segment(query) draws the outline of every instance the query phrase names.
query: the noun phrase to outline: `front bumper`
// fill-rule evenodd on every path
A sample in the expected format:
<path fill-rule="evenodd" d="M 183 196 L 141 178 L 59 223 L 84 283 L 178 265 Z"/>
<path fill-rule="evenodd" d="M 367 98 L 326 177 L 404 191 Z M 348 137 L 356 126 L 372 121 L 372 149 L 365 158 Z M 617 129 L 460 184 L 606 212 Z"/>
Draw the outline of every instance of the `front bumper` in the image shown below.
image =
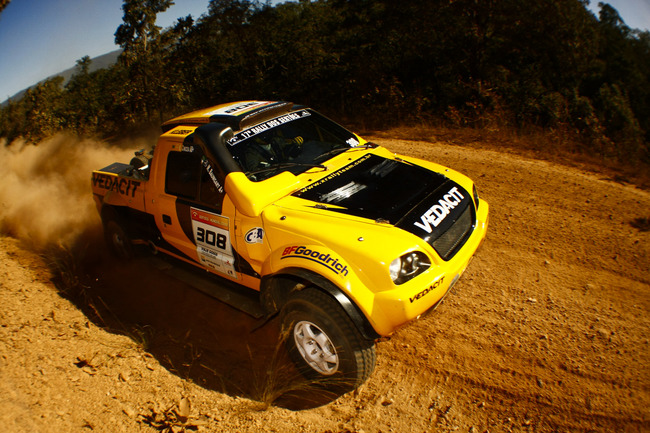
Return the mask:
<path fill-rule="evenodd" d="M 373 311 L 377 314 L 371 315 L 371 323 L 377 333 L 384 336 L 393 333 L 396 328 L 420 316 L 438 304 L 445 296 L 464 272 L 485 238 L 487 231 L 489 216 L 489 206 L 487 202 L 481 200 L 476 217 L 476 225 L 471 235 L 463 246 L 450 261 L 444 262 L 439 266 L 433 266 L 427 271 L 408 282 L 393 289 L 376 293 L 373 305 Z M 372 316 L 378 320 L 372 322 Z"/>

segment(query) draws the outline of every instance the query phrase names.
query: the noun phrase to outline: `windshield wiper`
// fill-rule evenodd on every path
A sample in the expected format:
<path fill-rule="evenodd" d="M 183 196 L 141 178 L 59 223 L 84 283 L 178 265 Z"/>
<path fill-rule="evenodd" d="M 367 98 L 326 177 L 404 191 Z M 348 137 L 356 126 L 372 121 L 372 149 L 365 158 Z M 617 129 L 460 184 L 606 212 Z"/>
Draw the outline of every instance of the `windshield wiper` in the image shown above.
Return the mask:
<path fill-rule="evenodd" d="M 343 153 L 351 149 L 354 149 L 351 147 L 338 147 L 325 152 L 321 154 L 315 158 L 313 159 L 320 159 L 323 157 L 332 155 L 333 156 Z M 327 159 L 322 159 L 324 160 L 329 159 L 331 158 L 325 158 Z"/>
<path fill-rule="evenodd" d="M 359 149 L 373 149 L 379 146 L 374 143 L 370 142 L 366 142 L 365 144 L 352 147 L 338 147 L 330 150 L 321 154 L 314 159 L 320 159 L 323 157 L 332 155 L 333 156 L 346 152 L 350 150 Z"/>
<path fill-rule="evenodd" d="M 323 169 L 327 169 L 327 167 L 321 164 L 309 163 L 305 163 L 289 162 L 287 163 L 283 163 L 274 165 L 250 172 L 246 172 L 247 176 L 255 175 L 271 171 L 288 168 L 297 167 L 319 168 Z"/>

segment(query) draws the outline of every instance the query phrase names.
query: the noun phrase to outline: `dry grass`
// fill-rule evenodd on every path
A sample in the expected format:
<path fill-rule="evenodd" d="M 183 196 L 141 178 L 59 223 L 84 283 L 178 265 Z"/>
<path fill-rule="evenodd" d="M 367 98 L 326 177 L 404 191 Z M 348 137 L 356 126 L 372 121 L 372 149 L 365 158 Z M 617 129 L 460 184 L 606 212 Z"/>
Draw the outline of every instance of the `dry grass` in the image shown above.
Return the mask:
<path fill-rule="evenodd" d="M 80 300 L 84 303 L 90 303 L 90 296 L 88 291 L 90 287 L 83 276 L 82 267 L 78 255 L 70 248 L 60 244 L 50 244 L 44 250 L 41 255 L 54 276 L 54 282 L 57 289 L 62 296 L 69 299 Z"/>
<path fill-rule="evenodd" d="M 634 184 L 643 189 L 650 189 L 650 164 L 637 158 L 629 161 L 603 156 L 578 139 L 575 135 L 567 131 L 539 128 L 520 131 L 510 127 L 488 126 L 479 129 L 466 127 L 455 128 L 428 123 L 422 123 L 417 125 L 403 126 L 380 131 L 376 130 L 362 131 L 362 135 L 369 139 L 376 138 L 410 140 L 443 143 L 454 146 L 471 147 L 515 154 L 578 168 L 598 174 L 617 182 Z"/>
<path fill-rule="evenodd" d="M 308 379 L 300 373 L 298 369 L 288 359 L 286 351 L 286 339 L 290 338 L 291 330 L 286 328 L 280 335 L 271 357 L 261 361 L 265 364 L 265 368 L 254 368 L 254 392 L 251 398 L 262 403 L 262 409 L 266 409 L 273 405 L 285 407 L 292 409 L 300 409 L 318 406 L 333 401 L 345 391 L 351 389 L 353 384 L 348 379 L 344 379 L 336 375 L 330 377 L 322 376 Z M 249 352 L 252 360 L 253 355 Z"/>

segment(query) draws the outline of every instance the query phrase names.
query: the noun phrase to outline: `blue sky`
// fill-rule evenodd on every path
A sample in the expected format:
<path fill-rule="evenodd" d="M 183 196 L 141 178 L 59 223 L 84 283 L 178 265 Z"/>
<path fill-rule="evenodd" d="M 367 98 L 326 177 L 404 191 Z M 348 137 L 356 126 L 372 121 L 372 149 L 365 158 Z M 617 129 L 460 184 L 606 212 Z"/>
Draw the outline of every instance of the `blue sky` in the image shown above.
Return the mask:
<path fill-rule="evenodd" d="M 9 97 L 47 77 L 74 66 L 78 60 L 87 55 L 92 58 L 120 48 L 114 45 L 114 33 L 123 20 L 122 0 L 12 0 L 0 15 L 0 101 L 4 101 Z M 206 12 L 209 0 L 174 0 L 174 5 L 158 16 L 157 24 L 162 27 L 173 25 L 177 18 L 191 15 L 196 19 Z M 281 2 L 276 0 L 271 3 Z"/>
<path fill-rule="evenodd" d="M 114 32 L 122 22 L 122 0 L 12 0 L 0 15 L 0 102 L 49 76 L 74 66 L 76 61 L 85 56 L 95 57 L 117 49 L 114 43 Z M 627 25 L 633 28 L 650 29 L 650 0 L 609 0 L 610 4 L 618 11 Z M 175 5 L 159 16 L 157 24 L 163 27 L 171 26 L 177 18 L 192 15 L 195 19 L 207 11 L 208 0 L 175 0 Z M 598 11 L 598 1 L 591 0 L 591 10 Z M 271 3 L 279 3 L 283 0 L 275 0 Z"/>

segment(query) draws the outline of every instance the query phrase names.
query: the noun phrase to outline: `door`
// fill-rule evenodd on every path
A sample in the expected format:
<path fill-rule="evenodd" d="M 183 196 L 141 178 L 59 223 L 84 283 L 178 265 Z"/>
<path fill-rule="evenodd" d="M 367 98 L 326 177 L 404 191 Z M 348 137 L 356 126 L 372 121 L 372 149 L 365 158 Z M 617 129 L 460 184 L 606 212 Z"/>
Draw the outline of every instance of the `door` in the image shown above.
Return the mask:
<path fill-rule="evenodd" d="M 221 184 L 217 179 L 211 162 L 193 147 L 184 147 L 179 151 L 170 151 L 167 157 L 164 183 L 165 191 L 159 195 L 156 219 L 167 245 L 161 245 L 161 249 L 168 248 L 168 252 L 183 259 L 192 261 L 208 269 L 233 279 L 238 279 L 231 239 L 234 232 L 234 219 L 221 213 L 225 193 Z"/>

